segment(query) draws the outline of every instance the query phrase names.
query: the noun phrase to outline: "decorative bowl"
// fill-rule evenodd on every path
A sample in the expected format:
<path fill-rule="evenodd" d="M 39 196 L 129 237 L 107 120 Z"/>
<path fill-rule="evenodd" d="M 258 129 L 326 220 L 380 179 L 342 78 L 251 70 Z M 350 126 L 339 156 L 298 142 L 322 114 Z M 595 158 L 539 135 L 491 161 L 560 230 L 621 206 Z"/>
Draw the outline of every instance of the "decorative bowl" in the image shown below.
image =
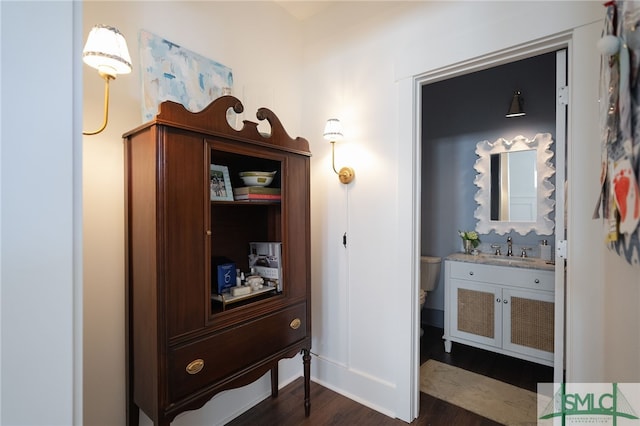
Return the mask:
<path fill-rule="evenodd" d="M 277 172 L 276 171 L 270 172 L 252 171 L 239 172 L 240 179 L 241 178 L 246 186 L 268 186 L 272 182 L 274 177 Z"/>

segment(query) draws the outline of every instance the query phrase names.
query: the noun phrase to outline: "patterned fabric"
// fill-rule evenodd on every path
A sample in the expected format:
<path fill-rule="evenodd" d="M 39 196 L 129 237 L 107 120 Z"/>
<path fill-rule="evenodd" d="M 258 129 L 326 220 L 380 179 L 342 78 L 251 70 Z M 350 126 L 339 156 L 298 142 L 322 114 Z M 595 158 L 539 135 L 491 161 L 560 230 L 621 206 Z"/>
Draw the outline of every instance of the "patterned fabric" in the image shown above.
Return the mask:
<path fill-rule="evenodd" d="M 632 1 L 605 2 L 606 12 L 602 37 L 598 43 L 598 49 L 602 55 L 600 83 L 600 121 L 602 148 L 601 177 L 601 193 L 594 216 L 598 218 L 602 214 L 606 229 L 606 239 L 610 248 L 623 257 L 630 263 L 639 264 L 640 248 L 640 182 L 640 85 L 638 85 L 638 74 L 640 67 L 640 31 L 635 31 L 640 23 L 640 2 Z"/>

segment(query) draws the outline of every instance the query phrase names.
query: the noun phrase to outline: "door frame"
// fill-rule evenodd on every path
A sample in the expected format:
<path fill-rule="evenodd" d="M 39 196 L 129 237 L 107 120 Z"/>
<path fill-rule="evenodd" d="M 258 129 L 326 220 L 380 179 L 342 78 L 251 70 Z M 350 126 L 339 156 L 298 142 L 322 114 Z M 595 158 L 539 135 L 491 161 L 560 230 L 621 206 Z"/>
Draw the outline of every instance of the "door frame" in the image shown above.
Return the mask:
<path fill-rule="evenodd" d="M 411 235 L 420 236 L 421 205 L 420 201 L 422 168 L 421 161 L 422 156 L 421 131 L 422 86 L 428 84 L 487 69 L 550 52 L 556 51 L 556 89 L 562 86 L 568 86 L 567 73 L 568 60 L 571 50 L 571 32 L 566 32 L 513 47 L 417 75 L 412 77 L 411 86 L 413 111 L 411 117 L 413 124 L 412 128 L 413 150 L 413 176 L 412 181 L 414 185 L 412 192 L 413 219 Z M 567 124 L 568 119 L 567 106 L 556 102 L 556 166 L 555 243 L 557 248 L 559 240 L 566 240 L 565 205 L 566 194 L 564 188 L 566 176 Z M 565 290 L 566 286 L 565 259 L 556 253 L 555 281 L 554 346 L 554 382 L 559 383 L 564 382 L 565 360 Z M 412 364 L 412 408 L 413 419 L 419 416 L 420 349 L 420 312 L 416 307 L 413 311 L 413 324 L 412 355 L 415 360 Z M 420 240 L 417 236 L 412 243 L 413 285 L 414 305 L 418 304 L 417 297 L 419 285 L 420 249 Z"/>

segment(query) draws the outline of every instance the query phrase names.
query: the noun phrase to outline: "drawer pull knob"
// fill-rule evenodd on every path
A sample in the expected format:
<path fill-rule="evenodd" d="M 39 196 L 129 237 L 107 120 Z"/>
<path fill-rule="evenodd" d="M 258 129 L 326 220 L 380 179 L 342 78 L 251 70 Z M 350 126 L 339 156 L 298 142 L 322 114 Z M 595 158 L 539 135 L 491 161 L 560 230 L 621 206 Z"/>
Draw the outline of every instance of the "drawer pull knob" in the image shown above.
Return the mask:
<path fill-rule="evenodd" d="M 475 272 L 471 271 L 470 270 L 469 275 L 473 276 L 471 275 L 474 275 L 474 273 Z"/>
<path fill-rule="evenodd" d="M 203 369 L 204 365 L 204 360 L 202 359 L 196 359 L 188 364 L 186 367 L 186 372 L 189 374 L 194 375 L 198 373 Z"/>
<path fill-rule="evenodd" d="M 294 329 L 295 330 L 299 328 L 301 324 L 301 320 L 298 318 L 296 318 L 290 322 L 290 328 Z"/>
<path fill-rule="evenodd" d="M 537 285 L 540 281 L 540 280 L 536 278 L 534 281 Z"/>

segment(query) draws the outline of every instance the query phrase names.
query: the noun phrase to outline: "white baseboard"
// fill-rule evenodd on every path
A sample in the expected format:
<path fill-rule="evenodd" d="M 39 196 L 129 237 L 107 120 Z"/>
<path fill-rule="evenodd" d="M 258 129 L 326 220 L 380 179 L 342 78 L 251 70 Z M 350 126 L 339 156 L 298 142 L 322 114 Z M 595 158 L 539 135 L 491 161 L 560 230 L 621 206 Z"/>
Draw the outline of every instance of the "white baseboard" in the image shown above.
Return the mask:
<path fill-rule="evenodd" d="M 314 354 L 311 364 L 311 380 L 327 388 L 374 410 L 392 418 L 396 418 L 395 408 L 396 398 L 396 387 L 392 384 L 362 372 L 349 368 L 343 364 L 336 363 Z M 313 412 L 313 401 L 311 401 L 312 408 Z"/>

